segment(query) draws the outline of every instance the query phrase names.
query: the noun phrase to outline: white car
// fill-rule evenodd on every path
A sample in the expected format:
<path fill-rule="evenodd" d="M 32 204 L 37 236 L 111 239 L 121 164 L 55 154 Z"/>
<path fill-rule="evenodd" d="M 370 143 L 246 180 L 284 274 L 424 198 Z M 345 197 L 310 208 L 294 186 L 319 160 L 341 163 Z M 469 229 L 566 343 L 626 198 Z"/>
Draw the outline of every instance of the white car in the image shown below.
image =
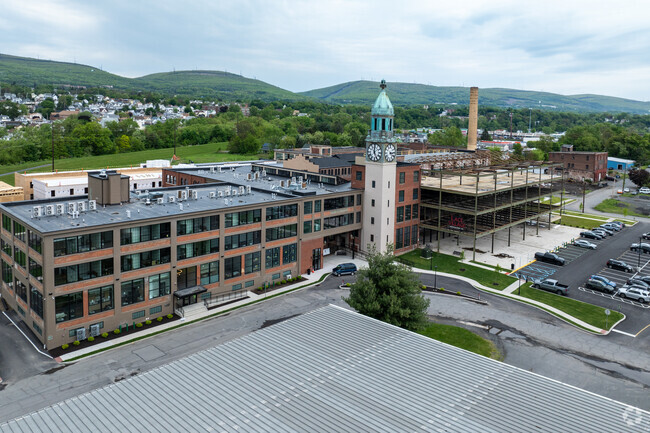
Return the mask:
<path fill-rule="evenodd" d="M 627 298 L 635 300 L 641 303 L 650 302 L 650 292 L 643 289 L 639 287 L 635 287 L 624 287 L 620 288 L 617 294 L 622 298 Z"/>
<path fill-rule="evenodd" d="M 573 245 L 584 248 L 592 249 L 596 249 L 597 245 L 588 241 L 583 239 L 579 239 L 579 240 L 574 241 Z"/>
<path fill-rule="evenodd" d="M 629 193 L 630 191 L 630 189 L 628 188 L 624 188 L 623 191 L 623 193 Z"/>
<path fill-rule="evenodd" d="M 639 193 L 644 194 L 650 194 L 650 188 L 645 187 L 641 187 L 639 190 Z"/>

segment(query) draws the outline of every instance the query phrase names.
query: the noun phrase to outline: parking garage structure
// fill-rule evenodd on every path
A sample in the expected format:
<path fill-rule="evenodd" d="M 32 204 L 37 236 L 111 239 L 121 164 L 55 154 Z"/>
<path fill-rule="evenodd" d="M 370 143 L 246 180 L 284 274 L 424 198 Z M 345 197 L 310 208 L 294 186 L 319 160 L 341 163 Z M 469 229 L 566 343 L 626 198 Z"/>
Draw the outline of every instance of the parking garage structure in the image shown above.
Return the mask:
<path fill-rule="evenodd" d="M 494 253 L 494 236 L 497 231 L 508 229 L 508 246 L 510 246 L 510 229 L 519 224 L 523 225 L 523 240 L 526 235 L 526 223 L 535 225 L 536 234 L 539 234 L 540 220 L 547 223 L 549 231 L 553 220 L 552 212 L 563 201 L 563 171 L 560 164 L 533 162 L 483 167 L 466 170 L 431 170 L 423 173 L 421 185 L 421 223 L 422 237 L 425 243 L 437 242 L 436 251 L 440 252 L 440 240 L 446 237 L 456 237 L 458 243 L 461 236 L 473 239 L 473 260 L 476 254 L 476 239 L 491 235 L 492 239 L 491 249 Z M 553 196 L 561 198 L 559 204 L 553 204 Z M 551 196 L 548 201 L 542 199 Z"/>

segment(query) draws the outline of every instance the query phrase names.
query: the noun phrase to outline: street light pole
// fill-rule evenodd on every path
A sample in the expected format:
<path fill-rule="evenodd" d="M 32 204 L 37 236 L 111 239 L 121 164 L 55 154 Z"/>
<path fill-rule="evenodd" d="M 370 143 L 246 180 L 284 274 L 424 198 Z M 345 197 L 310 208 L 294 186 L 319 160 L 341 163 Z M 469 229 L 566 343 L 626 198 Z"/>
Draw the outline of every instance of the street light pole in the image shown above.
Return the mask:
<path fill-rule="evenodd" d="M 437 266 L 435 266 L 434 273 L 434 288 L 437 289 Z"/>
<path fill-rule="evenodd" d="M 641 246 L 642 241 L 642 237 L 639 238 L 638 251 L 638 261 L 637 272 L 641 271 L 640 270 L 640 266 L 642 245 Z"/>

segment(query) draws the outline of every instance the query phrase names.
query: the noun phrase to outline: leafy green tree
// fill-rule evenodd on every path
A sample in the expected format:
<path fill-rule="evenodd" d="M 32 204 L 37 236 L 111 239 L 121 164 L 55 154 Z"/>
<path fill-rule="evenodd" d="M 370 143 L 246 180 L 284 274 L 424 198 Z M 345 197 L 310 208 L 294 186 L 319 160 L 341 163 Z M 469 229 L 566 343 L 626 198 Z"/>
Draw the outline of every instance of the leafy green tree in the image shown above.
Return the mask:
<path fill-rule="evenodd" d="M 459 128 L 452 126 L 445 129 L 441 131 L 437 131 L 432 134 L 429 134 L 429 143 L 436 145 L 457 147 L 466 146 L 466 140 Z"/>
<path fill-rule="evenodd" d="M 116 147 L 117 145 L 118 152 L 122 153 L 130 151 L 131 149 L 130 137 L 126 135 L 122 135 L 115 141 Z"/>
<path fill-rule="evenodd" d="M 117 149 L 114 142 L 110 139 L 110 131 L 101 127 L 97 122 L 90 122 L 76 127 L 72 134 L 79 141 L 79 145 L 83 150 L 89 154 L 98 155 L 110 154 L 115 153 Z"/>
<path fill-rule="evenodd" d="M 421 284 L 415 274 L 406 266 L 396 262 L 391 248 L 384 254 L 373 252 L 368 256 L 368 267 L 359 270 L 357 280 L 351 287 L 349 297 L 343 299 L 360 313 L 406 329 L 415 331 L 423 328 L 427 322 L 427 311 L 430 301 L 421 295 Z"/>
<path fill-rule="evenodd" d="M 650 183 L 650 174 L 647 170 L 643 169 L 632 169 L 628 171 L 628 176 L 631 181 L 635 184 L 640 187 L 644 186 L 648 186 Z"/>
<path fill-rule="evenodd" d="M 513 145 L 513 154 L 517 156 L 522 156 L 522 147 L 521 143 L 517 142 Z"/>
<path fill-rule="evenodd" d="M 52 98 L 46 98 L 45 100 L 41 102 L 39 106 L 39 110 L 43 115 L 45 117 L 49 119 L 49 118 L 51 114 L 55 109 L 55 104 Z"/>
<path fill-rule="evenodd" d="M 492 139 L 487 128 L 484 128 L 480 136 L 480 140 L 483 141 L 491 141 Z"/>

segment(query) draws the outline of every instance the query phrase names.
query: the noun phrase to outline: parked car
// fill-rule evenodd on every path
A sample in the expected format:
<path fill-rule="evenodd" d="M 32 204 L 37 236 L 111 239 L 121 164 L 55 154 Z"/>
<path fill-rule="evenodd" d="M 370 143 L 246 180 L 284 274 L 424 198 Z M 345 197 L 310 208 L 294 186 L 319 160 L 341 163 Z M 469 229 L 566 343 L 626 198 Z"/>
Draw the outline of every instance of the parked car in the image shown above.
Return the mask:
<path fill-rule="evenodd" d="M 641 288 L 637 287 L 622 287 L 617 293 L 620 297 L 625 298 L 629 298 L 637 301 L 641 303 L 650 302 L 650 292 Z"/>
<path fill-rule="evenodd" d="M 617 194 L 623 194 L 623 190 L 622 189 L 618 189 L 617 192 Z"/>
<path fill-rule="evenodd" d="M 594 233 L 601 235 L 604 237 L 611 236 L 614 234 L 612 231 L 597 227 L 598 228 L 593 228 L 591 231 Z"/>
<path fill-rule="evenodd" d="M 638 191 L 639 193 L 644 194 L 650 194 L 650 188 L 645 187 L 641 187 Z"/>
<path fill-rule="evenodd" d="M 624 188 L 623 191 L 623 193 L 629 193 L 630 191 L 630 189 L 628 188 Z"/>
<path fill-rule="evenodd" d="M 650 240 L 650 232 L 647 232 L 642 234 L 642 238 L 645 240 Z"/>
<path fill-rule="evenodd" d="M 545 290 L 557 293 L 559 295 L 563 295 L 567 296 L 569 288 L 568 285 L 560 284 L 557 280 L 551 279 L 547 279 L 543 280 L 535 280 L 531 287 L 534 288 Z"/>
<path fill-rule="evenodd" d="M 616 224 L 610 223 L 605 223 L 600 225 L 600 228 L 616 232 L 620 231 L 622 228 Z"/>
<path fill-rule="evenodd" d="M 589 279 L 586 284 L 586 288 L 603 292 L 611 294 L 615 292 L 617 290 L 616 289 L 609 285 L 599 280 L 595 279 Z"/>
<path fill-rule="evenodd" d="M 647 276 L 637 275 L 633 277 L 635 280 L 639 280 L 642 281 L 647 284 L 650 285 L 650 276 Z"/>
<path fill-rule="evenodd" d="M 615 221 L 617 220 L 610 222 L 610 224 L 614 224 L 619 226 L 621 229 L 626 227 L 626 224 L 620 221 Z"/>
<path fill-rule="evenodd" d="M 333 269 L 332 274 L 336 276 L 349 275 L 354 275 L 357 271 L 357 266 L 353 263 L 343 263 L 338 265 Z"/>
<path fill-rule="evenodd" d="M 592 249 L 596 249 L 597 247 L 597 245 L 588 241 L 583 239 L 579 239 L 579 240 L 574 241 L 573 245 L 584 248 Z"/>
<path fill-rule="evenodd" d="M 634 243 L 630 245 L 630 250 L 635 251 L 635 252 L 640 250 L 644 253 L 650 253 L 650 244 L 646 243 L 642 243 L 640 244 L 638 243 Z"/>
<path fill-rule="evenodd" d="M 631 273 L 635 270 L 634 269 L 633 267 L 620 260 L 613 259 L 609 259 L 606 265 L 608 268 L 622 271 L 626 272 Z"/>
<path fill-rule="evenodd" d="M 538 252 L 534 254 L 537 261 L 549 263 L 554 264 L 561 266 L 565 265 L 565 259 L 561 257 L 556 254 L 548 252 Z"/>
<path fill-rule="evenodd" d="M 612 281 L 605 277 L 598 275 L 592 275 L 589 279 L 598 280 L 612 287 L 612 288 L 616 288 L 616 283 L 613 281 Z"/>
<path fill-rule="evenodd" d="M 604 236 L 598 234 L 591 231 L 585 231 L 580 233 L 580 236 L 586 238 L 592 239 L 599 240 L 603 239 Z"/>
<path fill-rule="evenodd" d="M 636 286 L 641 287 L 645 290 L 650 290 L 650 284 L 649 284 L 638 278 L 634 277 L 631 278 L 627 280 L 627 285 L 630 286 Z"/>
<path fill-rule="evenodd" d="M 617 179 L 613 176 L 608 176 L 610 175 L 606 176 L 605 175 L 605 179 L 609 181 L 614 181 Z"/>

